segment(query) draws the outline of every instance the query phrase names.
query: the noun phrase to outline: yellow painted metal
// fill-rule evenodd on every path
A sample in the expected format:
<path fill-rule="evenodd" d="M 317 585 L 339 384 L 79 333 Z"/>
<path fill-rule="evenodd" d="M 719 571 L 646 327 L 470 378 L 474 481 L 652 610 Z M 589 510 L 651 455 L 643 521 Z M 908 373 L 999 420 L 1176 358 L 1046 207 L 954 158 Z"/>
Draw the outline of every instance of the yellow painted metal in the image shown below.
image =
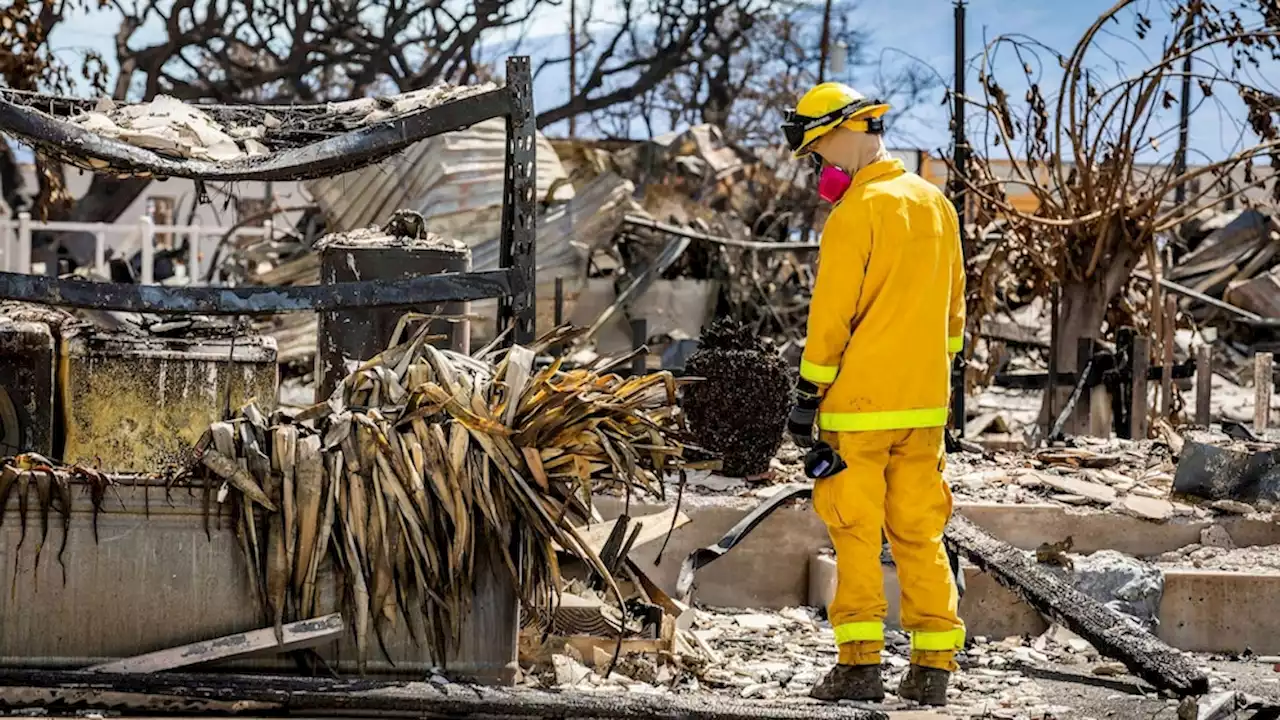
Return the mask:
<path fill-rule="evenodd" d="M 221 419 L 227 401 L 235 409 L 254 398 L 265 411 L 275 408 L 278 378 L 275 341 L 266 337 L 247 337 L 187 340 L 112 335 L 96 329 L 80 329 L 64 334 L 59 353 L 59 384 L 64 419 L 65 441 L 63 457 L 67 462 L 83 464 L 115 472 L 158 472 L 179 466 L 210 423 Z"/>

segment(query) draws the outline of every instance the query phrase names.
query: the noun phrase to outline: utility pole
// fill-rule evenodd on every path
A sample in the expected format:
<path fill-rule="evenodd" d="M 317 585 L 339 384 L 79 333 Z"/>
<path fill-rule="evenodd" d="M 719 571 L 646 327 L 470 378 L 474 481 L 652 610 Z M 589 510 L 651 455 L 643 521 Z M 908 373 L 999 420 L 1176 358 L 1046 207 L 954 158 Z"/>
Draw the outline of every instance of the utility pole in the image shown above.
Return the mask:
<path fill-rule="evenodd" d="M 832 0 L 826 0 L 824 8 L 821 36 L 820 56 L 819 60 L 818 79 L 819 84 L 825 82 L 825 73 L 829 50 L 830 36 L 830 27 L 832 8 Z"/>
<path fill-rule="evenodd" d="M 1182 177 L 1187 171 L 1188 159 L 1189 125 L 1191 93 L 1192 56 L 1188 53 L 1184 58 L 1182 70 L 1183 74 L 1181 88 L 1179 142 L 1175 160 L 1175 174 Z M 1180 205 L 1186 201 L 1187 195 L 1186 183 L 1179 183 L 1175 190 L 1175 201 Z M 1190 50 L 1193 45 L 1193 37 L 1189 29 L 1185 41 L 1186 50 Z"/>
<path fill-rule="evenodd" d="M 953 161 L 955 169 L 951 184 L 952 198 L 958 217 L 958 225 L 963 247 L 967 248 L 970 243 L 963 242 L 966 234 L 966 197 L 964 179 L 967 170 L 968 148 L 965 129 L 965 29 L 966 5 L 964 0 L 955 0 L 954 6 L 955 56 L 954 60 L 953 121 Z M 965 375 L 962 351 L 956 353 L 952 371 L 952 423 L 957 436 L 963 437 L 966 422 L 965 399 Z"/>
<path fill-rule="evenodd" d="M 569 99 L 571 107 L 576 97 L 576 67 L 577 43 L 576 0 L 569 0 Z M 576 137 L 576 113 L 569 115 L 568 121 L 570 138 Z"/>

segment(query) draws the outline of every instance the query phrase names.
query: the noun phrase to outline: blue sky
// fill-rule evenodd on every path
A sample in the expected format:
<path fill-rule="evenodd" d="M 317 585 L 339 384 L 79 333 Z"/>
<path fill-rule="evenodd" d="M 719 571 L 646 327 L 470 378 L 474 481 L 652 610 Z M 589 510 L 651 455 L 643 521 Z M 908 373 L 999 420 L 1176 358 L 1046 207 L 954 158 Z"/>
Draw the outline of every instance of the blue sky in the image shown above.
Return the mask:
<path fill-rule="evenodd" d="M 949 0 L 861 0 L 850 21 L 870 33 L 872 44 L 870 56 L 891 68 L 910 62 L 922 62 L 936 69 L 947 84 L 951 82 L 953 62 L 953 8 Z M 1000 34 L 1023 33 L 1066 53 L 1100 13 L 1114 5 L 1112 0 L 974 0 L 969 5 L 967 39 L 969 56 L 975 58 L 985 40 Z M 114 55 L 115 14 L 107 10 L 72 17 L 55 31 L 52 41 L 60 55 L 70 62 L 86 48 L 93 48 L 109 59 Z M 920 108 L 900 123 L 888 141 L 898 147 L 946 148 L 948 141 L 948 109 L 938 104 L 943 97 L 939 91 L 934 102 Z M 1196 113 L 1192 123 L 1191 147 L 1209 157 L 1224 157 L 1237 139 L 1225 131 L 1230 124 L 1219 122 L 1217 109 L 1210 107 Z M 565 48 L 566 5 L 540 13 L 528 29 L 526 51 L 534 54 L 549 53 Z M 560 104 L 568 91 L 562 70 L 542 77 L 535 89 L 535 104 L 544 108 Z M 1141 53 L 1118 38 L 1104 45 L 1126 64 L 1140 62 Z M 865 69 L 845 78 L 867 93 L 877 92 L 875 69 Z M 1163 13 L 1163 3 L 1147 0 L 1137 6 L 1157 16 Z M 977 67 L 971 66 L 967 74 L 970 93 L 977 91 Z M 1172 140 L 1157 153 L 1162 156 L 1172 151 Z M 1055 78 L 1044 81 L 1046 89 L 1057 87 Z M 1119 28 L 1127 38 L 1128 27 Z M 554 136 L 560 128 L 549 129 Z"/>

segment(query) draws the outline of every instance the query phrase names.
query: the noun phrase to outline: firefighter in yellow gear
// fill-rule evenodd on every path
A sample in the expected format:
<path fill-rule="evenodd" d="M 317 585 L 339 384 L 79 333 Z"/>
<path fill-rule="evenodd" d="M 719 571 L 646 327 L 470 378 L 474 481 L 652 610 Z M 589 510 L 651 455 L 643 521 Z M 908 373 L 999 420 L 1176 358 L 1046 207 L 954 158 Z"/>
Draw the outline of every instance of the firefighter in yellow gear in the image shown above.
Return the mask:
<path fill-rule="evenodd" d="M 790 430 L 798 445 L 812 445 L 815 420 L 821 437 L 844 459 L 845 470 L 814 482 L 813 506 L 827 526 L 837 557 L 837 590 L 828 611 L 839 649 L 838 664 L 813 690 L 813 696 L 825 700 L 881 700 L 885 694 L 880 671 L 886 609 L 880 560 L 882 531 L 888 539 L 901 586 L 900 624 L 911 636 L 911 664 L 897 695 L 929 705 L 945 705 L 947 684 L 966 631 L 957 611 L 958 592 L 941 538 L 952 511 L 952 496 L 943 475 L 951 361 L 963 346 L 965 277 L 957 214 L 943 193 L 887 154 L 881 136 L 881 118 L 889 107 L 839 83 L 822 83 L 803 96 L 782 127 L 795 157 L 821 157 L 818 193 L 834 204 L 822 232 L 817 273 Z"/>

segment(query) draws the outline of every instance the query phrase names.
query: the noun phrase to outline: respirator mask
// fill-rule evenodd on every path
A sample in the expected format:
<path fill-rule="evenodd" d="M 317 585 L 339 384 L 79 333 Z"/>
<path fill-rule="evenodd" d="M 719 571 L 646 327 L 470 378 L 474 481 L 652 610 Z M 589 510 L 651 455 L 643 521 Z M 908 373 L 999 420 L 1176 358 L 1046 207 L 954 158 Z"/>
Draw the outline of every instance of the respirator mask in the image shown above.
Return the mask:
<path fill-rule="evenodd" d="M 817 157 L 813 156 L 817 168 L 818 182 L 817 189 L 819 197 L 826 202 L 834 204 L 841 199 L 852 183 L 852 176 L 842 169 L 833 165 L 827 164 Z"/>

